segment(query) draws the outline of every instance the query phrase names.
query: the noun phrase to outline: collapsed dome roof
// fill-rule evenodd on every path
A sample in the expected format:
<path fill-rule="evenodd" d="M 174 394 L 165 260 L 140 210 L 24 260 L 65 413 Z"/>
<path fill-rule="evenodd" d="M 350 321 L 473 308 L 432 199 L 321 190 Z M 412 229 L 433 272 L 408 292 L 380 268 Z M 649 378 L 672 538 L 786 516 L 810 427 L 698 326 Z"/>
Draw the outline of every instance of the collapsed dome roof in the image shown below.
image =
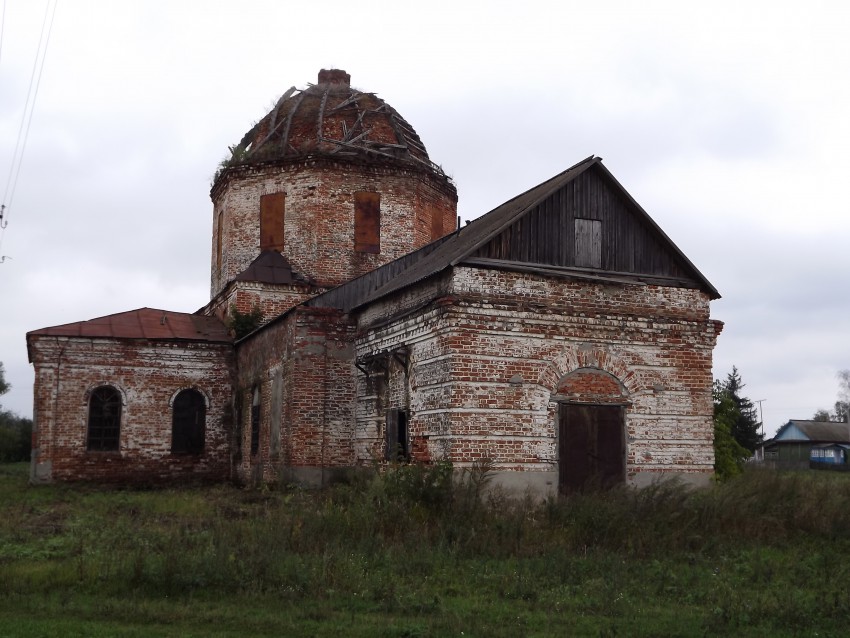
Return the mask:
<path fill-rule="evenodd" d="M 300 91 L 292 87 L 278 101 L 273 110 L 264 117 L 244 136 L 238 146 L 230 148 L 233 156 L 222 163 L 222 169 L 271 161 L 319 156 L 383 163 L 417 165 L 445 177 L 441 168 L 431 162 L 424 145 L 411 125 L 393 108 L 373 93 L 362 92 L 350 86 L 350 75 L 339 69 L 326 70 L 319 71 L 318 83 Z"/>

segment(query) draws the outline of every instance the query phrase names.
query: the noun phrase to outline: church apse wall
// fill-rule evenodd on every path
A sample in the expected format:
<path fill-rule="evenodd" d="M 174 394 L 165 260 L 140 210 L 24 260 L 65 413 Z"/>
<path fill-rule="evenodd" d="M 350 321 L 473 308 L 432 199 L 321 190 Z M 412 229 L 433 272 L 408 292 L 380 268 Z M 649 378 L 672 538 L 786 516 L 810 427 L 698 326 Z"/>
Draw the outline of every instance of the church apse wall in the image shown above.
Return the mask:
<path fill-rule="evenodd" d="M 30 357 L 36 369 L 34 452 L 31 477 L 34 483 L 58 480 L 94 480 L 107 483 L 138 484 L 161 483 L 186 479 L 225 480 L 230 477 L 229 432 L 232 422 L 232 346 L 221 344 L 35 336 L 30 339 Z"/>

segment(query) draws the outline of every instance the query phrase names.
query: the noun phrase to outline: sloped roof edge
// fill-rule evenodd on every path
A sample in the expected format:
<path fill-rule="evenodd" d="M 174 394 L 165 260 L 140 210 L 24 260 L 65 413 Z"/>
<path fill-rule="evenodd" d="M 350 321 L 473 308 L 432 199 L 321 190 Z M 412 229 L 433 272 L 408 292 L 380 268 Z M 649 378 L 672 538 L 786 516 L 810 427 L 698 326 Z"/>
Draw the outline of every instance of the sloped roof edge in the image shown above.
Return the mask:
<path fill-rule="evenodd" d="M 697 280 L 702 283 L 712 300 L 721 298 L 720 293 L 699 270 L 654 220 L 620 183 L 612 173 L 599 161 L 599 166 L 603 173 L 629 201 L 647 224 L 657 233 L 658 233 L 669 246 L 691 271 Z"/>
<path fill-rule="evenodd" d="M 837 442 L 850 443 L 850 424 L 843 422 L 831 422 L 803 420 L 796 420 L 792 419 L 779 428 L 772 439 L 765 441 L 765 444 L 774 442 L 779 443 L 783 441 L 792 442 L 796 441 L 823 442 Z M 782 434 L 793 426 L 809 439 L 778 439 Z"/>
<path fill-rule="evenodd" d="M 679 257 L 703 290 L 713 299 L 721 298 L 719 292 L 693 264 L 640 205 L 634 199 L 603 164 L 601 158 L 592 155 L 562 172 L 514 197 L 456 231 L 443 244 L 412 264 L 389 281 L 379 284 L 373 290 L 348 304 L 345 310 L 352 310 L 421 281 L 463 261 L 468 258 L 477 250 L 539 204 L 546 198 L 593 167 L 598 166 L 607 180 L 633 205 L 636 212 L 675 254 Z"/>
<path fill-rule="evenodd" d="M 514 197 L 455 231 L 441 246 L 393 279 L 352 305 L 349 309 L 354 309 L 434 275 L 451 266 L 455 266 L 555 191 L 571 181 L 593 166 L 601 162 L 601 158 L 590 156 L 566 170 Z"/>
<path fill-rule="evenodd" d="M 215 317 L 143 307 L 137 309 L 98 317 L 88 320 L 47 327 L 28 332 L 26 336 L 29 343 L 31 337 L 48 336 L 131 339 L 200 341 L 220 343 L 231 343 L 233 339 L 222 322 Z"/>

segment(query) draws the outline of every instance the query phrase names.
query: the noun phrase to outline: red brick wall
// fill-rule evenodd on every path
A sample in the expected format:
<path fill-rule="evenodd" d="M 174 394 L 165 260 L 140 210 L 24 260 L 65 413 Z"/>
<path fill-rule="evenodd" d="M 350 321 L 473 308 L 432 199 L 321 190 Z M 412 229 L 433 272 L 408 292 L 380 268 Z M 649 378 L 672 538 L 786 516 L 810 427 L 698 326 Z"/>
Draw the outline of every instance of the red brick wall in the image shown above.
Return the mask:
<path fill-rule="evenodd" d="M 91 480 L 129 484 L 163 482 L 186 478 L 223 480 L 229 476 L 229 433 L 232 421 L 231 399 L 232 349 L 229 345 L 135 340 L 93 339 L 32 336 L 31 355 L 36 375 L 34 409 L 35 422 L 33 478 L 36 482 L 55 480 Z M 198 456 L 171 455 L 172 412 L 169 403 L 178 390 L 194 387 L 208 398 L 204 453 Z M 99 385 L 110 385 L 119 390 L 125 401 L 122 411 L 119 451 L 115 452 L 87 452 L 88 393 Z"/>
<path fill-rule="evenodd" d="M 557 399 L 570 402 L 597 404 L 623 404 L 628 402 L 628 394 L 616 377 L 597 368 L 580 368 L 567 374 L 557 385 L 556 393 Z"/>
<path fill-rule="evenodd" d="M 321 287 L 335 286 L 403 255 L 431 241 L 434 215 L 441 217 L 443 235 L 455 229 L 457 193 L 450 181 L 426 169 L 372 164 L 338 162 L 325 158 L 242 168 L 230 171 L 212 193 L 214 209 L 211 291 L 213 297 L 259 254 L 259 232 L 260 196 L 281 191 L 286 194 L 285 231 L 283 253 L 296 271 L 311 278 Z M 380 253 L 373 254 L 354 251 L 354 194 L 359 191 L 380 193 L 381 211 Z M 219 214 L 221 214 L 221 264 L 218 263 Z"/>
<path fill-rule="evenodd" d="M 237 386 L 244 395 L 256 384 L 261 388 L 262 404 L 259 453 L 253 457 L 249 454 L 250 434 L 250 413 L 246 408 L 243 418 L 242 458 L 236 470 L 242 480 L 260 479 L 270 481 L 311 470 L 354 466 L 353 443 L 354 376 L 353 371 L 352 328 L 341 314 L 334 310 L 299 307 L 261 332 L 239 344 L 237 354 L 239 365 Z M 279 432 L 279 440 L 271 439 L 275 431 Z"/>
<path fill-rule="evenodd" d="M 224 322 L 230 314 L 232 306 L 240 312 L 249 313 L 256 305 L 262 309 L 265 323 L 301 303 L 324 291 L 324 289 L 298 285 L 276 285 L 257 282 L 248 282 L 236 281 L 231 284 L 202 309 L 203 314 L 217 317 Z"/>
<path fill-rule="evenodd" d="M 421 311 L 422 297 L 411 288 L 360 313 L 356 349 L 359 358 L 405 345 L 410 353 L 409 385 L 413 450 L 422 458 L 450 457 L 460 468 L 482 458 L 494 459 L 501 470 L 557 471 L 557 400 L 626 403 L 629 480 L 648 473 L 675 472 L 710 475 L 713 470 L 711 375 L 712 350 L 722 325 L 709 319 L 709 299 L 699 290 L 620 284 L 605 285 L 501 271 L 459 267 L 455 269 L 446 295 Z M 381 441 L 382 423 L 377 407 L 381 402 L 362 373 L 358 374 L 357 458 L 363 462 Z M 389 325 L 380 325 L 381 317 L 396 317 Z M 433 284 L 432 293 L 446 286 Z"/>

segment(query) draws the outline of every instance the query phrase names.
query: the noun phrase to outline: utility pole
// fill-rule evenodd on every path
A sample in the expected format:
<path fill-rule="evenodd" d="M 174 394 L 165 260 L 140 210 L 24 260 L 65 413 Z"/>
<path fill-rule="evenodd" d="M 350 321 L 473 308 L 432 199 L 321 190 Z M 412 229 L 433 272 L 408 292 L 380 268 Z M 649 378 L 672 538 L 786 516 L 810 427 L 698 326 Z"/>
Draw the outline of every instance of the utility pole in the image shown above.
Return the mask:
<path fill-rule="evenodd" d="M 764 429 L 763 418 L 762 403 L 766 401 L 766 399 L 761 399 L 763 400 L 756 400 L 752 402 L 754 403 L 758 403 L 759 405 L 760 417 L 760 421 L 762 439 L 764 436 Z"/>

